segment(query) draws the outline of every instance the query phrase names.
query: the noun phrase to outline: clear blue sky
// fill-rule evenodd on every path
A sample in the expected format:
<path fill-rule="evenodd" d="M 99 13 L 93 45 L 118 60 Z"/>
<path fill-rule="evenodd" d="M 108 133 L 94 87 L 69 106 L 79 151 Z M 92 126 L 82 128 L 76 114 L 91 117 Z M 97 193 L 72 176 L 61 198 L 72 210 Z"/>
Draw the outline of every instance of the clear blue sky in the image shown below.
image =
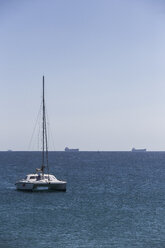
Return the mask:
<path fill-rule="evenodd" d="M 129 150 L 133 147 L 151 150 L 165 150 L 165 5 L 164 1 L 140 0 L 28 0 L 0 0 L 0 110 L 1 114 L 0 135 L 0 150 L 27 150 L 34 126 L 41 100 L 42 75 L 45 74 L 47 106 L 51 130 L 56 150 L 63 150 L 65 146 L 82 150 Z"/>

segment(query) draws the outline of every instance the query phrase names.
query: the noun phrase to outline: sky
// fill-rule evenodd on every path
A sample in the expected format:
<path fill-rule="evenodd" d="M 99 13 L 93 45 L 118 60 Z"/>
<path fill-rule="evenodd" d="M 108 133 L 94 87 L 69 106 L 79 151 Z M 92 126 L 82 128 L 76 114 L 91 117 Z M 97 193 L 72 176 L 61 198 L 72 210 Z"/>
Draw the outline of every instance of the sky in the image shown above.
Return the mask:
<path fill-rule="evenodd" d="M 31 139 L 40 105 L 42 93 L 42 76 L 45 75 L 46 93 L 46 103 L 49 120 L 48 124 L 51 134 L 53 146 L 50 150 L 63 150 L 67 146 L 71 148 L 78 148 L 82 151 L 127 151 L 136 148 L 146 148 L 150 151 L 165 151 L 165 20 L 165 2 L 160 0 L 39 0 L 0 0 L 0 107 L 1 119 L 0 130 L 0 151 L 11 149 L 20 151 L 27 150 Z"/>

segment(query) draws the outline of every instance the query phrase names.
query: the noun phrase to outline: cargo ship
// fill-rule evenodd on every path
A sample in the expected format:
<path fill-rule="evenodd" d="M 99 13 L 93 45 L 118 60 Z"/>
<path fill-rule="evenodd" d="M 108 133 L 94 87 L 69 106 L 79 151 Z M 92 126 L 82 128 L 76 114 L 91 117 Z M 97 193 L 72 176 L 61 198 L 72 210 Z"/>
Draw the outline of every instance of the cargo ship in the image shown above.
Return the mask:
<path fill-rule="evenodd" d="M 79 149 L 71 149 L 67 147 L 65 147 L 65 152 L 79 152 Z"/>
<path fill-rule="evenodd" d="M 146 152 L 146 149 L 138 149 L 132 148 L 132 152 Z"/>

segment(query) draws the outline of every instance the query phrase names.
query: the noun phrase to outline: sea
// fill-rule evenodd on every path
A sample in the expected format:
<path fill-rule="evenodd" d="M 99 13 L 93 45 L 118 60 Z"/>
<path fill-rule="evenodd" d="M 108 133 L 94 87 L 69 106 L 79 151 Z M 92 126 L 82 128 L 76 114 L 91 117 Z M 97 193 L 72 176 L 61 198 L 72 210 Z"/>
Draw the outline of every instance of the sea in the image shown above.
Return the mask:
<path fill-rule="evenodd" d="M 52 152 L 49 153 L 49 158 L 50 172 L 55 175 L 58 179 L 67 181 L 67 192 L 23 192 L 15 190 L 15 182 L 19 179 L 24 178 L 26 174 L 35 172 L 35 168 L 40 166 L 41 162 L 41 152 L 16 152 L 0 152 L 0 248 L 100 248 L 165 248 L 165 152 Z"/>

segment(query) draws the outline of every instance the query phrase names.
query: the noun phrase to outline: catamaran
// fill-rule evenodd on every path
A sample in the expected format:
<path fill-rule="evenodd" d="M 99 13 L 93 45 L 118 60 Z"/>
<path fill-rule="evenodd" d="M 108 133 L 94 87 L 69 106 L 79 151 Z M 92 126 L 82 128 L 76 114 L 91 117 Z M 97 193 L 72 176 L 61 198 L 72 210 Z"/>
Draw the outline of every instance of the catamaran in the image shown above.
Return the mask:
<path fill-rule="evenodd" d="M 30 191 L 50 190 L 57 191 L 66 191 L 66 186 L 67 182 L 58 180 L 54 175 L 49 174 L 48 154 L 48 150 L 47 133 L 46 119 L 45 108 L 45 103 L 44 84 L 44 75 L 43 77 L 43 89 L 42 108 L 43 113 L 42 120 L 42 161 L 41 166 L 40 168 L 36 168 L 36 173 L 32 174 L 28 174 L 25 178 L 20 180 L 15 183 L 16 187 L 17 190 Z M 45 170 L 47 170 L 47 173 L 45 173 Z"/>

